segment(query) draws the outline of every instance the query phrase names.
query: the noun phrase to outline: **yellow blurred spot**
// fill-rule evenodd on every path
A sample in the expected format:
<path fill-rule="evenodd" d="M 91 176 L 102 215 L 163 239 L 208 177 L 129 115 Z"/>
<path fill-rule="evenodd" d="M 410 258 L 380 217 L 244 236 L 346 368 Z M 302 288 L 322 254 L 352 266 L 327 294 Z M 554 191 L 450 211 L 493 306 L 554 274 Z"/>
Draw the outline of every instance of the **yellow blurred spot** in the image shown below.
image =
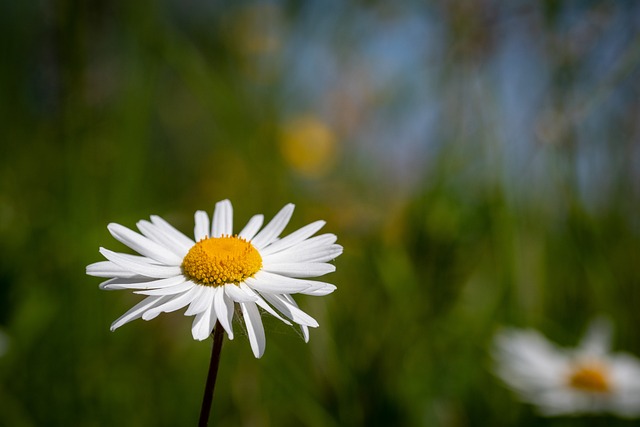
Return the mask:
<path fill-rule="evenodd" d="M 336 154 L 336 137 L 330 128 L 316 117 L 310 116 L 301 116 L 290 121 L 283 126 L 280 136 L 280 149 L 284 158 L 291 168 L 297 172 L 308 177 L 318 177 L 327 172 L 334 165 Z"/>

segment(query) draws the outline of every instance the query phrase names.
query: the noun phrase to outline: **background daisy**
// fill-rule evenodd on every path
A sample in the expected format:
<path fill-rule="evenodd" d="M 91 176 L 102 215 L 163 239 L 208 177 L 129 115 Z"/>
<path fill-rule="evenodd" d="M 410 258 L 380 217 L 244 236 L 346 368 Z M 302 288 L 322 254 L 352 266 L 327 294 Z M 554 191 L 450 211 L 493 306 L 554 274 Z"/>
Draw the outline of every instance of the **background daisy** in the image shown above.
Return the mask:
<path fill-rule="evenodd" d="M 640 415 L 640 360 L 626 353 L 610 353 L 611 331 L 610 323 L 600 319 L 591 324 L 585 336 L 576 349 L 562 349 L 550 342 L 537 331 L 531 330 L 507 329 L 496 334 L 494 353 L 496 374 L 524 401 L 534 404 L 543 415 L 552 416 L 608 412 L 623 417 L 636 417 Z"/>

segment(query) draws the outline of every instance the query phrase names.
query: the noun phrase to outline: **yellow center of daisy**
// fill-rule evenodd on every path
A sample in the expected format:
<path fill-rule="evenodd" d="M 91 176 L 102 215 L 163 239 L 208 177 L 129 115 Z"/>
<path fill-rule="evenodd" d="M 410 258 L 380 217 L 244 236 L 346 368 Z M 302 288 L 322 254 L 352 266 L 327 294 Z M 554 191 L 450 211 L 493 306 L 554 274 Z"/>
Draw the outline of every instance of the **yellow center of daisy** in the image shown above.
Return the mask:
<path fill-rule="evenodd" d="M 571 374 L 569 378 L 569 385 L 573 388 L 583 391 L 604 393 L 610 390 L 609 376 L 605 366 L 599 363 L 590 363 L 586 364 L 578 365 Z"/>
<path fill-rule="evenodd" d="M 262 257 L 256 248 L 249 242 L 237 236 L 221 236 L 223 237 L 206 238 L 198 242 L 189 250 L 182 263 L 182 271 L 188 278 L 197 283 L 210 286 L 220 286 L 233 283 L 237 285 L 260 270 L 262 266 Z"/>

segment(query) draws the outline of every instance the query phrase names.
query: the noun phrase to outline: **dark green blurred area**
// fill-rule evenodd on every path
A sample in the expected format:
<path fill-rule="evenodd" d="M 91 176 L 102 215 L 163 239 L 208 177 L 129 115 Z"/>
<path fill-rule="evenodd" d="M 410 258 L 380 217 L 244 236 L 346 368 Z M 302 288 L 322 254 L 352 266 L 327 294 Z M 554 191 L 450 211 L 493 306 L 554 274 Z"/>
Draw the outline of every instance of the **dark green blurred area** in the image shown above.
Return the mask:
<path fill-rule="evenodd" d="M 640 220 L 640 10 L 636 2 L 466 2 L 238 2 L 165 0 L 120 2 L 4 2 L 0 7 L 0 33 L 3 61 L 0 72 L 0 329 L 7 337 L 6 353 L 0 357 L 0 426 L 185 426 L 196 425 L 211 344 L 191 340 L 191 319 L 172 312 L 147 323 L 139 319 L 111 334 L 109 324 L 141 298 L 130 293 L 98 291 L 99 280 L 85 275 L 85 265 L 100 260 L 98 246 L 125 251 L 106 231 L 109 221 L 133 227 L 138 220 L 157 213 L 189 235 L 193 227 L 193 213 L 227 197 L 234 203 L 236 230 L 256 212 L 271 217 L 288 201 L 297 205 L 289 232 L 311 221 L 324 218 L 345 249 L 328 281 L 339 287 L 330 297 L 297 297 L 301 307 L 320 321 L 307 346 L 296 331 L 265 315 L 267 346 L 263 359 L 254 360 L 244 331 L 224 345 L 212 416 L 216 426 L 529 426 L 636 425 L 610 417 L 544 419 L 520 402 L 492 375 L 488 348 L 499 325 L 534 327 L 564 346 L 575 345 L 591 317 L 604 313 L 616 324 L 615 348 L 640 354 Z"/>

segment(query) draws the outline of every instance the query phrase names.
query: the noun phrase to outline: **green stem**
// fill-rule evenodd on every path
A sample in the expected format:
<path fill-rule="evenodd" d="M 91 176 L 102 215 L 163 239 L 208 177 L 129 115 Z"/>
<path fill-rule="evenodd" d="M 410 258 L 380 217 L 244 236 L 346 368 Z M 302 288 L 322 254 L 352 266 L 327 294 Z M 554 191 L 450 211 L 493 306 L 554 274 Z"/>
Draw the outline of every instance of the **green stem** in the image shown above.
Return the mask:
<path fill-rule="evenodd" d="M 208 375 L 205 388 L 198 426 L 201 427 L 207 427 L 212 404 L 214 390 L 217 377 L 218 368 L 220 359 L 221 350 L 224 338 L 224 330 L 219 321 L 217 321 L 214 328 L 213 335 L 213 343 Z"/>

